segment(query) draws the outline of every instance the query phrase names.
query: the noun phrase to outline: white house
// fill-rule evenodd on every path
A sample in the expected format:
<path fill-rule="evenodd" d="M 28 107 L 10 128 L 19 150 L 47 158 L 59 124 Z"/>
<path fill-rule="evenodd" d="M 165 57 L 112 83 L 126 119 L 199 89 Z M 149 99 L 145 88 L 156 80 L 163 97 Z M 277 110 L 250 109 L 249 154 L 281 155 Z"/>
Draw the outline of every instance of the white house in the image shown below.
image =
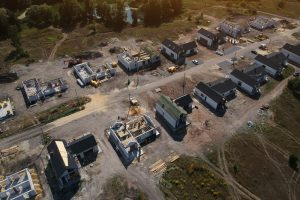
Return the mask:
<path fill-rule="evenodd" d="M 184 49 L 185 53 L 186 56 L 190 56 L 196 54 L 197 54 L 197 43 L 194 41 L 190 41 L 192 42 L 185 43 L 180 46 Z"/>
<path fill-rule="evenodd" d="M 185 60 L 185 50 L 181 47 L 183 46 L 179 45 L 168 39 L 166 39 L 162 42 L 161 46 L 161 50 L 162 54 L 163 54 L 169 59 L 173 62 L 177 64 L 184 64 Z"/>
<path fill-rule="evenodd" d="M 258 55 L 255 58 L 255 62 L 256 64 L 264 67 L 267 73 L 273 77 L 278 77 L 283 74 L 282 73 L 283 69 L 287 66 L 287 59 L 285 55 L 283 53 L 279 52 L 275 52 L 266 56 Z"/>
<path fill-rule="evenodd" d="M 179 106 L 168 97 L 164 95 L 161 95 L 156 104 L 156 114 L 162 118 L 167 122 L 167 124 L 173 131 L 186 126 L 187 114 L 187 113 L 184 109 Z"/>
<path fill-rule="evenodd" d="M 228 100 L 236 96 L 236 84 L 229 79 L 222 79 L 217 81 L 209 83 L 208 82 L 208 86 L 210 86 L 210 87 L 224 98 L 227 100 Z"/>
<path fill-rule="evenodd" d="M 117 56 L 117 57 L 119 64 L 123 66 L 126 70 L 130 72 L 135 71 L 149 67 L 156 66 L 160 65 L 160 57 L 159 52 L 158 52 L 153 49 L 149 47 L 145 47 L 147 48 L 142 48 L 139 52 L 135 51 L 128 52 L 130 51 L 125 51 Z"/>
<path fill-rule="evenodd" d="M 197 33 L 197 39 L 199 43 L 209 48 L 212 48 L 216 43 L 217 45 L 218 39 L 217 35 L 203 28 L 201 28 Z"/>
<path fill-rule="evenodd" d="M 71 154 L 78 157 L 78 158 L 83 159 L 90 154 L 96 154 L 100 151 L 99 150 L 95 137 L 90 133 L 89 133 L 67 144 Z"/>
<path fill-rule="evenodd" d="M 232 81 L 240 88 L 247 93 L 252 96 L 256 95 L 260 93 L 259 86 L 259 84 L 257 84 L 256 80 L 252 78 L 244 73 L 236 69 L 234 70 L 233 70 L 229 76 Z"/>
<path fill-rule="evenodd" d="M 264 67 L 260 65 L 258 65 L 254 63 L 255 64 L 253 64 L 249 66 L 244 70 L 243 71 L 245 74 L 252 78 L 256 80 L 256 82 L 260 85 L 262 85 L 268 81 L 267 73 L 266 72 Z"/>
<path fill-rule="evenodd" d="M 207 85 L 202 82 L 199 82 L 195 88 L 194 91 L 195 96 L 202 100 L 203 102 L 208 104 L 210 106 L 217 111 L 221 111 L 226 109 L 225 104 L 225 100 L 222 96 Z"/>
<path fill-rule="evenodd" d="M 288 44 L 286 44 L 282 47 L 281 51 L 287 58 L 289 60 L 295 63 L 300 64 L 300 44 L 296 45 L 292 45 L 287 43 Z"/>

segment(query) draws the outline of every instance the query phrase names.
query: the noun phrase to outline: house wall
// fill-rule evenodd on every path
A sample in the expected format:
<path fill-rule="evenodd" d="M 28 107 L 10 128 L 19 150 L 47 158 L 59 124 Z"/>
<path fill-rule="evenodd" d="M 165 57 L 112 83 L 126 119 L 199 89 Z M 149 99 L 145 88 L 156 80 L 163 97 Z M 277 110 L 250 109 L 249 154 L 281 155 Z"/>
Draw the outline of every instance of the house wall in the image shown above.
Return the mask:
<path fill-rule="evenodd" d="M 169 124 L 172 128 L 176 128 L 177 127 L 179 122 L 175 119 L 167 112 L 158 104 L 156 104 L 156 112 L 158 112 Z"/>
<path fill-rule="evenodd" d="M 233 77 L 230 73 L 230 78 L 235 84 L 246 92 L 251 95 L 254 95 L 256 93 L 256 89 L 249 85 L 245 83 L 239 79 L 234 76 Z"/>
<path fill-rule="evenodd" d="M 231 90 L 227 91 L 222 94 L 221 95 L 225 98 L 226 98 L 231 95 L 236 93 L 236 89 Z"/>
<path fill-rule="evenodd" d="M 197 33 L 197 39 L 200 40 L 201 38 L 206 40 L 207 42 L 207 46 L 210 47 L 212 46 L 213 42 L 213 40 L 199 33 Z"/>
<path fill-rule="evenodd" d="M 197 49 L 195 48 L 193 49 L 187 50 L 185 54 L 188 55 L 186 56 L 192 55 L 197 53 Z"/>
<path fill-rule="evenodd" d="M 119 139 L 113 131 L 110 131 L 110 133 L 109 137 L 111 141 L 115 144 L 117 150 L 121 153 L 122 157 L 126 160 L 129 160 L 130 156 L 127 152 L 123 145 Z"/>
<path fill-rule="evenodd" d="M 300 56 L 295 54 L 291 52 L 286 50 L 287 49 L 282 49 L 281 52 L 285 54 L 284 55 L 287 57 L 288 55 L 288 59 L 298 64 L 300 64 Z"/>
<path fill-rule="evenodd" d="M 281 73 L 276 70 L 268 66 L 267 66 L 264 64 L 256 60 L 255 61 L 257 64 L 265 67 L 265 71 L 269 74 L 274 77 L 278 75 L 279 72 L 279 74 Z"/>
<path fill-rule="evenodd" d="M 194 89 L 194 94 L 199 98 L 211 106 L 212 108 L 217 109 L 218 105 L 218 103 L 213 100 L 197 88 Z"/>
<path fill-rule="evenodd" d="M 176 54 L 178 53 L 176 53 L 164 45 L 162 43 L 161 47 L 163 52 L 164 52 L 168 55 L 176 60 L 180 57 Z"/>

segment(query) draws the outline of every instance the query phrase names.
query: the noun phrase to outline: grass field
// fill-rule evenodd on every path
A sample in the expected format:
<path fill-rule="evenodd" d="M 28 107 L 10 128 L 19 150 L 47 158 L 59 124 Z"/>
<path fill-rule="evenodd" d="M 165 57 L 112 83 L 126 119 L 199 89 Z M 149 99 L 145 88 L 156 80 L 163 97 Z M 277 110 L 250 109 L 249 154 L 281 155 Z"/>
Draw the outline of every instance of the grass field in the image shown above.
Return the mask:
<path fill-rule="evenodd" d="M 107 180 L 103 188 L 103 194 L 100 195 L 98 199 L 107 200 L 119 200 L 123 199 L 140 200 L 147 200 L 148 198 L 146 194 L 141 191 L 138 187 L 136 188 L 131 184 L 128 183 L 125 178 L 119 176 L 115 176 Z"/>
<path fill-rule="evenodd" d="M 166 199 L 179 199 L 183 200 L 198 199 L 213 199 L 217 200 L 222 199 L 230 199 L 228 194 L 227 187 L 223 180 L 219 177 L 214 172 L 210 171 L 206 164 L 205 164 L 199 159 L 191 157 L 186 156 L 182 156 L 176 161 L 168 166 L 162 177 L 160 181 L 161 190 L 164 192 Z"/>
<path fill-rule="evenodd" d="M 288 161 L 290 155 L 293 154 L 300 156 L 300 101 L 296 99 L 289 89 L 285 89 L 282 95 L 273 101 L 270 105 L 273 115 L 272 120 L 265 117 L 259 119 L 256 123 L 256 127 L 251 129 L 243 129 L 235 136 L 227 142 L 225 147 L 226 153 L 226 157 L 231 172 L 239 183 L 240 183 L 262 199 L 288 199 L 290 195 L 299 197 L 300 193 L 300 183 L 295 182 L 297 175 L 289 166 Z"/>

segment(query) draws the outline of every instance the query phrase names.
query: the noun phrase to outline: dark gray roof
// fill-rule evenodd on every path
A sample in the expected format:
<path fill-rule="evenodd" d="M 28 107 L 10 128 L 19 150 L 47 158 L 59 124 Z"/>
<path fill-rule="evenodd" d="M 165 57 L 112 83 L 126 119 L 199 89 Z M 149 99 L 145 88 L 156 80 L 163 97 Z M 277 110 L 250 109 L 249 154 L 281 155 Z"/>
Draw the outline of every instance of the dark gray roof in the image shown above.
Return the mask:
<path fill-rule="evenodd" d="M 185 51 L 194 49 L 198 46 L 197 45 L 195 41 L 192 41 L 181 45 L 182 49 L 186 50 Z"/>
<path fill-rule="evenodd" d="M 57 145 L 56 146 L 56 141 L 62 141 L 64 144 L 64 146 L 68 152 L 66 140 L 54 140 L 48 145 L 47 149 L 50 157 L 50 161 L 55 174 L 58 179 L 66 170 L 71 169 L 76 169 L 77 167 L 77 165 L 74 157 L 69 154 L 69 152 L 67 156 L 68 160 L 68 166 L 65 166 L 64 162 Z"/>
<path fill-rule="evenodd" d="M 224 80 L 224 79 L 222 80 L 211 84 L 211 88 L 217 92 L 222 94 L 226 92 L 230 91 L 236 88 L 236 84 L 235 83 L 230 80 L 232 79 L 226 79 Z"/>
<path fill-rule="evenodd" d="M 96 139 L 95 139 L 94 135 L 90 134 L 88 134 L 84 136 L 79 138 L 79 139 L 73 141 L 68 144 L 68 146 L 72 154 L 76 154 L 76 155 L 86 151 L 86 150 L 90 150 L 88 149 L 92 148 L 97 145 Z"/>
<path fill-rule="evenodd" d="M 265 76 L 267 74 L 264 67 L 262 66 L 258 66 L 254 64 L 255 65 L 250 65 L 249 67 L 244 70 L 244 73 L 251 77 L 255 78 L 261 76 Z"/>
<path fill-rule="evenodd" d="M 257 55 L 254 59 L 262 63 L 267 66 L 272 68 L 276 70 L 281 70 L 283 68 L 283 64 L 286 59 L 285 55 L 283 53 L 278 52 L 274 53 L 273 53 L 267 56 Z"/>
<path fill-rule="evenodd" d="M 198 32 L 198 33 L 203 35 L 211 39 L 215 39 L 216 37 L 217 36 L 213 33 L 203 28 L 201 28 Z"/>
<path fill-rule="evenodd" d="M 198 89 L 206 95 L 213 100 L 218 103 L 220 103 L 224 101 L 223 97 L 207 85 L 205 83 L 201 82 L 199 82 L 196 87 Z"/>
<path fill-rule="evenodd" d="M 185 50 L 181 47 L 182 46 L 175 43 L 169 39 L 165 39 L 162 43 L 163 45 L 170 49 L 174 52 L 178 54 L 179 53 L 183 52 Z"/>
<path fill-rule="evenodd" d="M 252 78 L 246 74 L 236 69 L 234 69 L 231 73 L 232 76 L 236 77 L 236 78 L 250 86 L 255 87 L 256 85 L 256 80 Z"/>
<path fill-rule="evenodd" d="M 288 43 L 287 43 L 283 46 L 283 50 L 284 49 L 297 55 L 300 56 L 300 44 L 296 45 L 292 45 Z"/>
<path fill-rule="evenodd" d="M 193 102 L 193 101 L 190 95 L 188 94 L 183 96 L 182 96 L 174 100 L 174 101 L 178 106 L 183 107 L 187 106 L 188 105 Z"/>

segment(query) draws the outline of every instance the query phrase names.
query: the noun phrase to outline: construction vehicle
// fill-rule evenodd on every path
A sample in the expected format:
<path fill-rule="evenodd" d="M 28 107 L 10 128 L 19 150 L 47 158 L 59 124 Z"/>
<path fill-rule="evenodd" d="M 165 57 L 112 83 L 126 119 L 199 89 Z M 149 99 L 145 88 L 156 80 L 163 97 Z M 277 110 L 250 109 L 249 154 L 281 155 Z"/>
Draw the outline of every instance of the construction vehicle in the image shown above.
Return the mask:
<path fill-rule="evenodd" d="M 167 71 L 170 73 L 175 73 L 177 70 L 178 69 L 174 66 L 170 66 L 172 67 L 168 67 Z"/>
<path fill-rule="evenodd" d="M 117 62 L 112 62 L 111 65 L 114 69 L 115 68 L 118 66 Z"/>
<path fill-rule="evenodd" d="M 97 88 L 100 86 L 101 82 L 98 80 L 93 80 L 89 83 L 94 87 Z"/>
<path fill-rule="evenodd" d="M 259 49 L 263 50 L 267 50 L 267 45 L 265 44 L 261 44 L 259 47 Z"/>
<path fill-rule="evenodd" d="M 66 63 L 68 63 L 68 68 L 70 68 L 74 66 L 82 63 L 82 59 L 78 58 L 76 59 L 72 59 L 68 61 L 64 61 L 64 65 Z"/>

